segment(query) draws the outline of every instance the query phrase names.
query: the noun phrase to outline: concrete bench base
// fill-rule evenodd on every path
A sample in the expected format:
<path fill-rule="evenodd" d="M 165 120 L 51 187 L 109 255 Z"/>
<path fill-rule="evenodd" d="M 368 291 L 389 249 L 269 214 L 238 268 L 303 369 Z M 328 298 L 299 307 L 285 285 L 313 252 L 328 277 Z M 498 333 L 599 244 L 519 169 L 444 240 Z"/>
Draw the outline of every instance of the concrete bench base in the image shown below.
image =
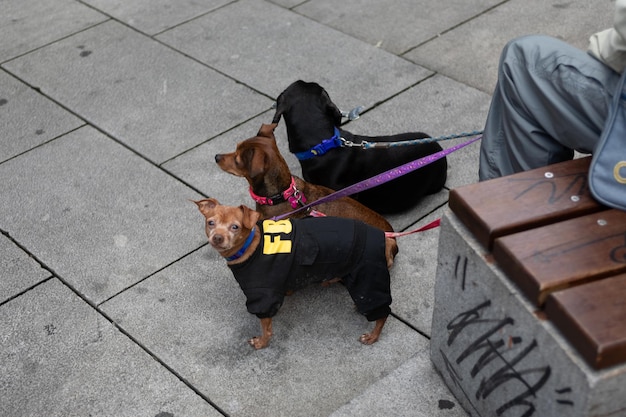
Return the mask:
<path fill-rule="evenodd" d="M 470 414 L 479 416 L 544 417 L 550 416 L 589 417 L 626 416 L 626 365 L 613 366 L 600 371 L 592 369 L 561 335 L 559 331 L 533 306 L 505 276 L 486 250 L 464 226 L 453 213 L 447 212 L 442 220 L 440 234 L 431 345 L 431 360 L 457 399 Z"/>

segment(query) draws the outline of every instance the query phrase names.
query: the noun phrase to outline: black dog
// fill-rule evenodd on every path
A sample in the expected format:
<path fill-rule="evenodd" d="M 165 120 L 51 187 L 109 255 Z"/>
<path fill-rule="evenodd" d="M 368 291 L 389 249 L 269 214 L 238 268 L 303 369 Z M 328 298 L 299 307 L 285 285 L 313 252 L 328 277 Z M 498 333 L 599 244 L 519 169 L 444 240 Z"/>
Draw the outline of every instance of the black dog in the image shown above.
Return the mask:
<path fill-rule="evenodd" d="M 286 125 L 290 151 L 296 155 L 300 161 L 303 176 L 306 181 L 338 190 L 401 165 L 442 150 L 441 146 L 435 143 L 376 149 L 363 150 L 357 147 L 339 147 L 339 137 L 357 143 L 364 141 L 373 142 L 394 142 L 429 137 L 426 133 L 413 132 L 394 135 L 373 137 L 355 135 L 339 127 L 342 117 L 341 111 L 331 100 L 326 91 L 318 83 L 309 83 L 299 80 L 290 85 L 278 98 L 273 123 L 278 123 L 283 115 Z M 404 211 L 414 206 L 423 197 L 441 190 L 447 179 L 447 158 L 442 158 L 432 163 L 387 183 L 351 196 L 361 203 L 380 213 L 394 213 Z"/>

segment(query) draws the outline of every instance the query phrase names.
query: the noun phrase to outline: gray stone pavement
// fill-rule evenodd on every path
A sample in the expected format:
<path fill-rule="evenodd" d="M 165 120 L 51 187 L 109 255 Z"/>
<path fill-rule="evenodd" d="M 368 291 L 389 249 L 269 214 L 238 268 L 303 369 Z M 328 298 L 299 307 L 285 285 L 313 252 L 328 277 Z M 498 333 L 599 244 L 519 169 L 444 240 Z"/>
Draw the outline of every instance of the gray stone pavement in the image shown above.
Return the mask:
<path fill-rule="evenodd" d="M 588 35 L 611 24 L 613 2 L 516 0 L 346 0 L 339 2 L 328 0 L 126 0 L 3 0 L 0 19 L 0 415 L 5 416 L 387 416 L 466 416 L 428 358 L 439 230 L 399 238 L 401 252 L 392 273 L 393 313 L 378 344 L 363 347 L 356 339 L 370 325 L 356 313 L 343 287 L 309 288 L 289 297 L 275 321 L 275 336 L 268 350 L 253 351 L 244 341 L 258 332 L 258 320 L 246 312 L 243 295 L 222 260 L 206 245 L 201 216 L 189 200 L 211 195 L 226 204 L 252 204 L 245 181 L 221 172 L 212 160 L 215 153 L 233 150 L 237 142 L 255 134 L 261 123 L 271 121 L 273 99 L 296 78 L 321 83 L 342 109 L 365 105 L 364 115 L 347 126 L 357 134 L 387 134 L 416 129 L 439 135 L 482 129 L 495 80 L 498 55 L 508 39 L 528 33 L 549 33 L 585 49 Z M 446 189 L 409 212 L 388 217 L 397 230 L 411 229 L 441 216 L 447 205 Z M 451 155 L 447 189 L 476 181 L 478 144 Z M 277 130 L 278 143 L 294 172 L 299 173 L 297 161 L 287 151 L 283 124 Z"/>

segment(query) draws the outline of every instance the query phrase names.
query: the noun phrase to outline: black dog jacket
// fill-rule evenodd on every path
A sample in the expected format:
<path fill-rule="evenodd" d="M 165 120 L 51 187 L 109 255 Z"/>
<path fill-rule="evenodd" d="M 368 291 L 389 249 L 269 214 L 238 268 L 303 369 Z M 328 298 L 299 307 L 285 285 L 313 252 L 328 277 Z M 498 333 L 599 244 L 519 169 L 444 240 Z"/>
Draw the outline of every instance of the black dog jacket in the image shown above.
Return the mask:
<path fill-rule="evenodd" d="M 260 318 L 272 317 L 277 313 L 288 290 L 296 290 L 314 282 L 340 277 L 360 312 L 370 321 L 385 317 L 390 313 L 391 296 L 390 291 L 390 276 L 386 265 L 384 232 L 357 220 L 332 217 L 307 218 L 302 219 L 264 220 L 258 224 L 261 230 L 261 242 L 249 259 L 242 263 L 229 266 L 247 299 L 246 305 L 249 312 Z"/>

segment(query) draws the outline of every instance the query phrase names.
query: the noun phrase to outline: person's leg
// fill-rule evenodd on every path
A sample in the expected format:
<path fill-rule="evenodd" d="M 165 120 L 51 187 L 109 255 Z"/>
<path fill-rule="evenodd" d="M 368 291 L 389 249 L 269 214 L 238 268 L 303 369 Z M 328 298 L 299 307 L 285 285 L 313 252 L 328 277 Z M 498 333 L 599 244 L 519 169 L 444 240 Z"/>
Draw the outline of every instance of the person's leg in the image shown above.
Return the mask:
<path fill-rule="evenodd" d="M 493 95 L 481 145 L 479 175 L 480 181 L 571 159 L 575 150 L 585 153 L 591 153 L 599 138 L 619 75 L 585 52 L 559 40 L 544 36 L 528 36 L 512 40 L 504 49 L 500 61 L 498 82 Z"/>

